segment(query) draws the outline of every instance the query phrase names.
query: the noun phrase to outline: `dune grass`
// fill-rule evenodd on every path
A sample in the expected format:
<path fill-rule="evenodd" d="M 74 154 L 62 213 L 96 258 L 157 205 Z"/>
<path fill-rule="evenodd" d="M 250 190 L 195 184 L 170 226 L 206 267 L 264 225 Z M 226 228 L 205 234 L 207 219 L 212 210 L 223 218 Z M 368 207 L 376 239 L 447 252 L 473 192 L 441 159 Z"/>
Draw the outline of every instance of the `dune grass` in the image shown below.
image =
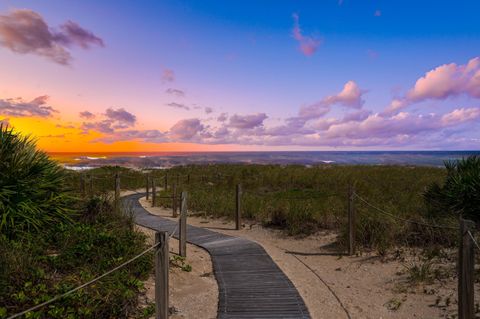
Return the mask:
<path fill-rule="evenodd" d="M 217 164 L 215 165 L 200 165 L 180 166 L 165 170 L 150 170 L 144 173 L 117 167 L 105 167 L 89 171 L 83 175 L 75 173 L 75 185 L 80 185 L 80 175 L 86 180 L 92 179 L 94 193 L 99 191 L 112 192 L 114 185 L 114 175 L 120 173 L 122 189 L 146 188 L 146 173 L 153 177 L 158 188 L 163 187 L 165 174 L 167 176 L 169 189 L 159 191 L 157 202 L 162 206 L 171 207 L 173 201 L 160 197 L 172 195 L 171 184 L 177 184 L 177 194 L 184 190 L 189 193 L 188 205 L 190 210 L 216 217 L 234 218 L 235 206 L 235 188 L 237 184 L 242 184 L 242 216 L 265 225 L 282 229 L 289 235 L 302 236 L 311 234 L 320 229 L 340 230 L 339 244 L 345 244 L 347 229 L 348 186 L 353 185 L 359 197 L 355 197 L 354 203 L 357 214 L 356 242 L 362 247 L 383 252 L 390 247 L 401 245 L 435 245 L 450 246 L 455 244 L 457 235 L 457 215 L 451 212 L 433 213 L 426 203 L 424 195 L 431 185 L 442 185 L 447 175 L 447 169 L 431 167 L 397 166 L 361 166 L 324 165 L 309 167 L 298 165 L 263 165 Z M 428 227 L 423 224 L 439 225 L 443 227 Z"/>

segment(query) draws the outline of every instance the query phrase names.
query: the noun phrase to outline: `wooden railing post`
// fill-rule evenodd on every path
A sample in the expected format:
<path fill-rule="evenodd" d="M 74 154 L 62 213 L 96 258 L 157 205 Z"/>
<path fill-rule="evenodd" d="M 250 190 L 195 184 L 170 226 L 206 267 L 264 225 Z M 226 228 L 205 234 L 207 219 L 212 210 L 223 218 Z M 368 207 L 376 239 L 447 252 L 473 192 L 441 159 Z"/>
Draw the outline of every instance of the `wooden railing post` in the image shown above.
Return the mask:
<path fill-rule="evenodd" d="M 150 185 L 149 184 L 150 180 L 149 179 L 149 175 L 146 175 L 146 199 L 149 200 Z"/>
<path fill-rule="evenodd" d="M 177 184 L 173 184 L 172 187 L 172 217 L 177 217 Z"/>
<path fill-rule="evenodd" d="M 115 187 L 114 204 L 115 209 L 116 211 L 119 207 L 120 189 L 120 177 L 118 173 L 116 173 L 115 176 Z"/>
<path fill-rule="evenodd" d="M 187 235 L 186 233 L 187 229 L 187 193 L 188 192 L 184 191 L 181 194 L 181 203 L 179 232 L 179 252 L 180 256 L 185 257 L 186 257 L 186 251 L 187 247 L 186 243 Z"/>
<path fill-rule="evenodd" d="M 348 195 L 348 247 L 348 251 L 349 255 L 353 255 L 356 253 L 355 232 L 356 223 L 355 216 L 356 212 L 355 211 L 354 200 L 355 188 L 354 184 L 349 184 Z"/>
<path fill-rule="evenodd" d="M 169 256 L 168 233 L 163 231 L 161 232 L 156 232 L 155 237 L 155 244 L 158 244 L 155 253 L 155 289 L 156 319 L 168 319 L 169 311 Z"/>
<path fill-rule="evenodd" d="M 156 186 L 154 178 L 152 178 L 152 207 L 155 207 L 156 205 Z"/>
<path fill-rule="evenodd" d="M 459 251 L 458 274 L 458 319 L 471 319 L 475 318 L 474 289 L 474 244 L 470 235 L 469 232 L 473 233 L 476 224 L 472 221 L 460 218 L 460 240 Z"/>
<path fill-rule="evenodd" d="M 241 203 L 242 189 L 241 184 L 237 184 L 236 189 L 236 209 L 235 222 L 236 226 L 235 228 L 236 230 L 240 230 L 241 226 Z"/>

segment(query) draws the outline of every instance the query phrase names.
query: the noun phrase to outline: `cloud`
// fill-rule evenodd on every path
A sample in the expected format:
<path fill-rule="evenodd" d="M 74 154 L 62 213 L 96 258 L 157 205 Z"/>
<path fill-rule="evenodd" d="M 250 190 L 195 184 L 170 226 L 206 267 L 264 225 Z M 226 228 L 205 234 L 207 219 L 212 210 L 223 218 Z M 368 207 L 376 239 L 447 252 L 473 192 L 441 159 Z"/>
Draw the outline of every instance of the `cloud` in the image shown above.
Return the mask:
<path fill-rule="evenodd" d="M 136 116 L 133 114 L 127 111 L 123 108 L 120 108 L 116 110 L 109 107 L 106 111 L 105 116 L 110 120 L 114 122 L 116 122 L 120 124 L 124 124 L 128 126 L 133 126 L 136 122 Z"/>
<path fill-rule="evenodd" d="M 199 119 L 194 118 L 190 119 L 184 119 L 179 121 L 174 125 L 170 128 L 169 132 L 170 138 L 174 140 L 178 140 L 182 141 L 189 140 L 199 135 L 205 128 Z"/>
<path fill-rule="evenodd" d="M 112 143 L 120 141 L 138 140 L 150 143 L 163 143 L 168 141 L 165 133 L 158 130 L 125 130 L 123 131 L 116 131 L 114 134 L 99 138 L 94 140 L 93 142 L 97 142 Z"/>
<path fill-rule="evenodd" d="M 217 121 L 220 122 L 225 122 L 228 118 L 228 114 L 226 113 L 222 113 L 217 117 Z"/>
<path fill-rule="evenodd" d="M 47 105 L 48 96 L 44 95 L 36 98 L 31 101 L 27 102 L 20 98 L 11 99 L 0 99 L 0 114 L 8 116 L 19 117 L 42 117 L 44 118 L 52 116 L 53 113 L 59 112 L 52 107 Z"/>
<path fill-rule="evenodd" d="M 230 127 L 240 129 L 252 129 L 259 126 L 263 125 L 263 121 L 268 117 L 265 113 L 254 113 L 256 114 L 242 115 L 238 115 L 236 114 L 230 117 L 229 124 Z"/>
<path fill-rule="evenodd" d="M 183 97 L 185 96 L 185 92 L 181 90 L 178 89 L 168 88 L 165 92 L 168 94 L 178 97 Z"/>
<path fill-rule="evenodd" d="M 325 135 L 330 138 L 334 137 L 351 138 L 369 138 L 373 137 L 380 138 L 392 137 L 402 135 L 415 135 L 427 131 L 436 131 L 474 121 L 480 119 L 480 108 L 461 108 L 442 115 L 429 114 L 425 115 L 415 115 L 405 112 L 401 112 L 393 116 L 385 117 L 378 114 L 369 115 L 365 120 L 358 122 L 349 122 L 331 126 Z"/>
<path fill-rule="evenodd" d="M 224 122 L 218 127 L 206 125 L 199 118 L 184 119 L 177 122 L 168 130 L 164 132 L 156 130 L 113 130 L 104 137 L 95 141 L 109 142 L 133 140 L 155 143 L 187 142 L 191 143 L 214 144 L 264 145 L 275 146 L 281 145 L 344 147 L 385 146 L 405 146 L 422 145 L 426 148 L 441 144 L 443 140 L 448 140 L 449 145 L 455 145 L 453 141 L 462 141 L 462 145 L 466 145 L 475 139 L 466 140 L 463 132 L 472 129 L 472 125 L 478 125 L 480 117 L 480 107 L 458 108 L 444 114 L 414 114 L 403 112 L 389 116 L 374 114 L 367 110 L 357 110 L 346 114 L 341 118 L 320 118 L 306 123 L 298 119 L 286 119 L 283 125 L 267 128 L 263 122 L 267 117 L 264 113 L 231 116 L 229 123 Z"/>
<path fill-rule="evenodd" d="M 480 57 L 472 58 L 466 65 L 458 65 L 454 63 L 446 64 L 440 66 L 428 72 L 422 77 L 417 80 L 413 88 L 410 89 L 404 97 L 392 100 L 392 101 L 385 111 L 385 114 L 391 114 L 400 110 L 414 103 L 430 99 L 439 100 L 444 100 L 450 97 L 456 96 L 464 94 L 472 98 L 480 98 Z"/>
<path fill-rule="evenodd" d="M 169 103 L 166 105 L 173 108 L 181 109 L 190 110 L 190 107 L 184 104 L 173 102 Z"/>
<path fill-rule="evenodd" d="M 206 114 L 209 114 L 213 112 L 214 111 L 213 108 L 209 107 L 205 107 L 204 110 Z"/>
<path fill-rule="evenodd" d="M 320 45 L 321 44 L 321 40 L 317 38 L 303 35 L 299 23 L 299 15 L 295 13 L 292 16 L 294 21 L 294 25 L 292 31 L 292 35 L 295 40 L 299 43 L 299 48 L 302 53 L 306 56 L 310 56 L 314 54 Z"/>
<path fill-rule="evenodd" d="M 33 54 L 45 57 L 50 60 L 58 64 L 67 65 L 71 63 L 72 57 L 68 48 L 74 45 L 84 49 L 88 49 L 92 46 L 97 46 L 104 47 L 104 43 L 102 39 L 98 37 L 91 32 L 82 28 L 76 23 L 72 21 L 68 21 L 60 26 L 60 30 L 56 30 L 48 26 L 41 15 L 31 10 L 23 9 L 14 10 L 5 15 L 0 15 L 0 45 L 16 53 L 25 54 Z"/>
<path fill-rule="evenodd" d="M 329 96 L 323 100 L 323 103 L 329 105 L 335 104 L 339 104 L 344 106 L 358 109 L 362 107 L 364 103 L 362 96 L 366 91 L 360 89 L 357 84 L 353 81 L 348 81 L 344 86 L 341 92 L 336 95 Z"/>
<path fill-rule="evenodd" d="M 116 109 L 108 108 L 103 115 L 103 119 L 99 121 L 91 122 L 82 122 L 81 128 L 84 134 L 91 130 L 103 133 L 113 133 L 117 130 L 126 129 L 135 126 L 136 122 L 136 116 L 122 108 Z"/>
<path fill-rule="evenodd" d="M 79 116 L 82 118 L 89 119 L 93 119 L 95 118 L 95 114 L 92 113 L 88 111 L 83 111 L 79 113 Z"/>
<path fill-rule="evenodd" d="M 56 36 L 58 42 L 63 42 L 63 44 L 69 46 L 75 44 L 84 49 L 91 49 L 92 45 L 96 45 L 100 47 L 105 47 L 104 41 L 89 31 L 84 29 L 76 23 L 70 20 L 59 27 L 62 31 L 61 33 L 57 33 Z"/>
<path fill-rule="evenodd" d="M 331 109 L 331 104 L 327 104 L 323 101 L 321 101 L 310 105 L 301 107 L 298 114 L 298 117 L 305 120 L 317 118 L 321 117 L 328 113 Z"/>
<path fill-rule="evenodd" d="M 441 123 L 444 125 L 455 125 L 466 122 L 473 121 L 479 118 L 480 118 L 480 108 L 459 108 L 461 109 L 456 109 L 446 114 L 441 117 Z"/>
<path fill-rule="evenodd" d="M 359 88 L 359 86 L 353 81 L 348 81 L 344 86 L 341 92 L 335 95 L 330 95 L 315 103 L 306 106 L 302 106 L 298 112 L 298 116 L 290 118 L 288 120 L 297 122 L 296 126 L 305 124 L 307 121 L 320 118 L 330 112 L 333 105 L 338 105 L 358 109 L 362 108 L 364 101 L 362 97 L 366 91 Z"/>
<path fill-rule="evenodd" d="M 174 82 L 175 80 L 175 74 L 173 70 L 167 68 L 162 71 L 162 81 L 163 83 Z"/>

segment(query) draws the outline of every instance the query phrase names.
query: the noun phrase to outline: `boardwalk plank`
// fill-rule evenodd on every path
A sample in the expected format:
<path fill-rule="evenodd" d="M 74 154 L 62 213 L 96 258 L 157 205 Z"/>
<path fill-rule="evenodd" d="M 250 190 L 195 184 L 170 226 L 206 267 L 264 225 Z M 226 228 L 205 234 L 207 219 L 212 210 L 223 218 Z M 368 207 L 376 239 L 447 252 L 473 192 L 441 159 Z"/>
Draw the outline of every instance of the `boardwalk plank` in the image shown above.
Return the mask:
<path fill-rule="evenodd" d="M 218 283 L 219 293 L 218 313 L 217 318 L 222 319 L 246 319 L 250 318 L 263 319 L 283 318 L 288 319 L 309 319 L 310 315 L 303 300 L 294 286 L 288 278 L 259 244 L 246 239 L 223 234 L 199 227 L 187 225 L 187 242 L 203 248 L 211 255 L 215 277 Z M 178 231 L 176 222 L 151 214 L 140 205 L 138 200 L 146 194 L 135 194 L 123 197 L 123 203 L 129 207 L 133 213 L 136 224 L 158 231 L 167 231 L 171 234 L 175 230 L 174 237 L 178 239 Z"/>

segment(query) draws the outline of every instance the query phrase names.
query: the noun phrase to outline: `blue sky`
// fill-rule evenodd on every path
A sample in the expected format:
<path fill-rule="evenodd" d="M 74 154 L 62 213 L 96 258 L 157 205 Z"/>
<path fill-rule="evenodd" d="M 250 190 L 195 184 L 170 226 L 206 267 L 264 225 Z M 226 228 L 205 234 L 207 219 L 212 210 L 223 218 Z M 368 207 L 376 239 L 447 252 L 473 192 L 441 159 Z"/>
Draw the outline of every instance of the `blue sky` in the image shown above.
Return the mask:
<path fill-rule="evenodd" d="M 477 21 L 480 5 L 478 1 L 198 1 L 113 1 L 49 2 L 0 0 L 0 99 L 6 106 L 0 109 L 0 119 L 40 137 L 52 124 L 72 127 L 53 135 L 62 137 L 41 137 L 41 145 L 50 150 L 66 147 L 67 140 L 75 141 L 81 149 L 138 150 L 175 150 L 338 149 L 478 149 L 480 111 L 477 76 L 480 72 L 476 60 L 480 51 L 480 27 Z M 19 9 L 29 12 L 27 19 L 39 16 L 54 37 L 69 19 L 93 36 L 56 43 L 72 55 L 67 63 L 60 63 L 52 48 L 36 46 L 34 30 L 21 29 L 31 43 L 13 36 L 11 31 L 18 27 L 14 18 Z M 11 111 L 44 95 L 50 97 L 35 107 L 49 106 L 59 112 L 40 116 L 34 113 Z M 118 123 L 107 115 L 106 109 L 122 110 L 135 116 L 135 121 Z M 416 82 L 432 70 L 431 76 L 422 87 L 416 87 Z M 81 110 L 94 114 L 91 118 L 80 117 Z M 166 93 L 169 89 L 181 91 L 183 96 Z M 398 108 L 389 107 L 395 99 L 402 102 Z M 474 71 L 465 71 L 469 62 Z"/>

